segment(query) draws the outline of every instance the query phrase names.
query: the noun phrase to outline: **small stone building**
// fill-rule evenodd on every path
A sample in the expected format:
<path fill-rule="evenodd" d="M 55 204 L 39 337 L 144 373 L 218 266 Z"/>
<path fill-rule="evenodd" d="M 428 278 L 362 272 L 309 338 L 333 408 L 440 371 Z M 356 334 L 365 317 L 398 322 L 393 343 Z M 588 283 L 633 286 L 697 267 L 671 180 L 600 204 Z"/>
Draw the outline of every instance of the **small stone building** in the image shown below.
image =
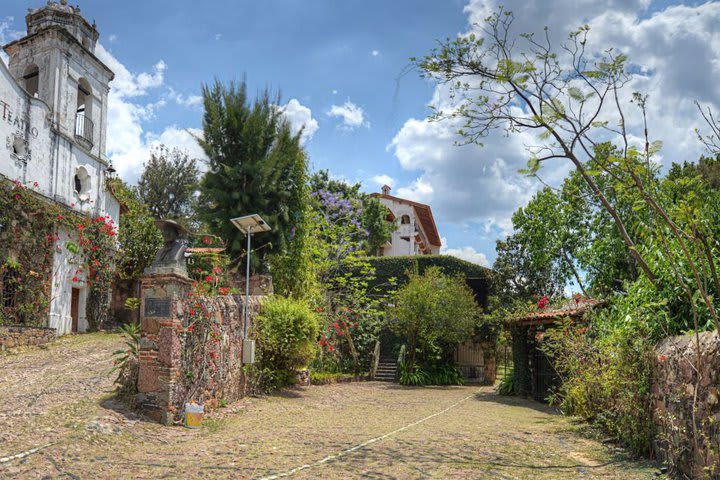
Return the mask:
<path fill-rule="evenodd" d="M 530 396 L 537 401 L 546 402 L 552 390 L 559 383 L 559 378 L 553 366 L 551 361 L 539 347 L 540 342 L 544 331 L 556 325 L 564 319 L 569 318 L 576 322 L 581 322 L 585 313 L 604 304 L 604 302 L 592 299 L 584 299 L 575 304 L 569 305 L 564 308 L 552 310 L 541 310 L 508 320 L 506 328 L 510 330 L 512 337 L 512 350 L 514 378 L 514 389 L 516 394 L 524 396 Z"/>

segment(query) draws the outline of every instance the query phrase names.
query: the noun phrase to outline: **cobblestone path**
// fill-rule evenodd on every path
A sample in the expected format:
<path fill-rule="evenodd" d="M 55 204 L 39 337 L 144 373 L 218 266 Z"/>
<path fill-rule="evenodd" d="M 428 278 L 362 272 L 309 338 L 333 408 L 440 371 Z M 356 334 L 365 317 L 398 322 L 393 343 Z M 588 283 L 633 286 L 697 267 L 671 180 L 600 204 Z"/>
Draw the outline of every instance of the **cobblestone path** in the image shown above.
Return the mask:
<path fill-rule="evenodd" d="M 111 398 L 110 353 L 120 344 L 117 335 L 88 335 L 66 338 L 46 349 L 33 349 L 17 355 L 0 356 L 0 478 L 83 479 L 229 478 L 356 479 L 365 478 L 416 479 L 424 478 L 493 479 L 651 479 L 653 466 L 632 460 L 620 450 L 580 436 L 578 427 L 545 406 L 519 399 L 499 397 L 488 387 L 410 388 L 376 382 L 321 386 L 290 390 L 269 397 L 247 399 L 213 413 L 200 430 L 160 426 L 133 415 Z"/>

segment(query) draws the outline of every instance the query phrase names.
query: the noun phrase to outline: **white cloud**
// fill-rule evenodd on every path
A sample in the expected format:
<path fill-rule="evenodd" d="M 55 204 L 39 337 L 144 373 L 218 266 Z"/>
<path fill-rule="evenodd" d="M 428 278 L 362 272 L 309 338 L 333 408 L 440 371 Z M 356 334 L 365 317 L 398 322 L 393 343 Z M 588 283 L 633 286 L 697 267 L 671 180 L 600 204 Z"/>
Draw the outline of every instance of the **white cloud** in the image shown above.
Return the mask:
<path fill-rule="evenodd" d="M 311 139 L 319 128 L 318 121 L 312 117 L 312 113 L 311 109 L 303 105 L 296 99 L 291 99 L 285 106 L 281 107 L 287 120 L 288 120 L 291 126 L 293 133 L 297 133 L 302 127 L 303 129 L 301 140 L 303 143 Z"/>
<path fill-rule="evenodd" d="M 380 55 L 380 51 L 378 50 L 372 50 L 371 55 L 375 57 L 376 57 Z"/>
<path fill-rule="evenodd" d="M 140 175 L 143 163 L 149 158 L 150 149 L 162 143 L 171 148 L 177 147 L 188 152 L 191 157 L 204 160 L 205 156 L 192 135 L 199 135 L 202 131 L 195 129 L 186 130 L 173 125 L 165 128 L 159 133 L 145 131 L 144 123 L 154 118 L 156 111 L 166 105 L 166 98 L 171 98 L 175 101 L 192 102 L 191 97 L 178 96 L 171 88 L 164 96 L 154 100 L 150 98 L 151 94 L 159 95 L 164 84 L 164 73 L 167 67 L 161 59 L 152 68 L 151 72 L 132 73 L 106 49 L 99 43 L 95 51 L 99 58 L 115 72 L 115 79 L 111 84 L 108 102 L 107 154 L 121 177 L 130 183 L 134 183 Z"/>
<path fill-rule="evenodd" d="M 337 95 L 338 91 L 337 89 L 333 89 L 332 92 L 333 95 Z"/>
<path fill-rule="evenodd" d="M 223 35 L 220 33 L 219 33 L 215 35 L 215 40 L 217 41 L 221 40 Z"/>
<path fill-rule="evenodd" d="M 490 263 L 487 257 L 484 253 L 478 251 L 474 248 L 470 246 L 466 246 L 459 248 L 448 248 L 446 239 L 444 236 L 441 240 L 442 245 L 440 250 L 440 254 L 453 256 L 460 259 L 486 267 L 490 267 Z"/>
<path fill-rule="evenodd" d="M 393 187 L 396 183 L 395 179 L 386 174 L 378 174 L 380 175 L 375 175 L 372 179 L 377 185 L 382 186 L 387 185 L 391 187 Z"/>
<path fill-rule="evenodd" d="M 352 102 L 348 99 L 343 105 L 332 105 L 330 111 L 326 114 L 331 117 L 339 117 L 342 121 L 338 128 L 349 130 L 353 130 L 360 127 L 370 128 L 369 122 L 365 121 L 363 109 Z"/>
<path fill-rule="evenodd" d="M 111 34 L 110 36 L 109 34 L 108 41 L 111 43 L 117 43 L 118 39 L 118 36 L 115 34 Z"/>
<path fill-rule="evenodd" d="M 545 2 L 522 2 L 518 0 L 502 0 L 505 9 L 517 13 L 512 33 L 531 32 L 542 34 L 544 25 L 549 25 L 551 39 L 557 46 L 567 39 L 567 34 L 576 27 L 588 23 L 591 27 L 588 46 L 601 50 L 611 47 L 628 54 L 633 70 L 639 72 L 622 97 L 630 136 L 642 140 L 642 119 L 636 106 L 629 103 L 631 92 L 638 90 L 649 93 L 648 116 L 651 139 L 663 139 L 662 161 L 666 167 L 672 161 L 696 160 L 703 151 L 692 130 L 704 126 L 692 102 L 696 99 L 720 112 L 720 83 L 713 80 L 720 76 L 720 28 L 720 2 L 709 2 L 696 6 L 674 6 L 648 15 L 649 0 L 612 0 L 605 2 L 590 0 L 549 0 Z M 505 135 L 504 131 L 495 131 L 483 139 L 484 147 L 474 145 L 456 146 L 458 128 L 462 126 L 458 120 L 435 122 L 410 117 L 396 134 L 388 148 L 394 153 L 403 169 L 419 173 L 417 179 L 409 185 L 402 185 L 398 190 L 402 195 L 431 203 L 438 221 L 469 225 L 475 224 L 486 232 L 509 232 L 511 228 L 510 216 L 519 207 L 542 185 L 517 173 L 524 166 L 529 155 L 526 147 L 540 143 L 531 133 Z M 500 0 L 470 0 L 465 9 L 468 19 L 468 31 L 479 33 L 485 18 L 496 10 Z M 551 184 L 558 185 L 570 169 L 568 162 L 557 160 L 544 166 L 540 173 Z M 456 109 L 457 103 L 445 86 L 437 86 L 430 103 L 447 110 Z"/>
<path fill-rule="evenodd" d="M 8 16 L 0 20 L 0 45 L 4 45 L 22 37 L 24 34 L 24 32 L 15 30 L 13 29 L 14 17 Z M 7 65 L 9 59 L 8 58 L 4 51 L 0 50 L 0 57 L 5 63 Z"/>
<path fill-rule="evenodd" d="M 198 106 L 202 105 L 203 101 L 203 97 L 200 95 L 184 95 L 175 91 L 172 87 L 169 87 L 167 97 L 173 100 L 179 105 L 187 107 L 191 107 Z"/>

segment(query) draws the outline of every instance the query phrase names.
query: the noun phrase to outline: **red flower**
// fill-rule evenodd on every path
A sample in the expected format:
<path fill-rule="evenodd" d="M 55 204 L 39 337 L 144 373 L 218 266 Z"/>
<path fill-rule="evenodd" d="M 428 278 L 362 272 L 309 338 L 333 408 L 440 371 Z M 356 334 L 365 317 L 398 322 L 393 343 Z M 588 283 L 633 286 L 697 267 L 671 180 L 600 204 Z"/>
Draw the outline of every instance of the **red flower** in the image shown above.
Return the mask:
<path fill-rule="evenodd" d="M 219 290 L 220 295 L 228 295 L 229 293 L 229 289 L 225 287 L 220 287 Z"/>
<path fill-rule="evenodd" d="M 192 308 L 189 309 L 189 314 L 191 315 L 195 315 L 195 310 Z"/>
<path fill-rule="evenodd" d="M 75 277 L 72 277 L 72 282 L 78 282 L 79 280 L 77 276 L 73 276 Z"/>
<path fill-rule="evenodd" d="M 582 299 L 582 295 L 580 293 L 576 293 L 574 297 L 574 300 L 576 304 L 579 304 Z"/>
<path fill-rule="evenodd" d="M 202 242 L 207 245 L 208 245 L 212 244 L 212 240 L 211 237 L 210 237 L 206 235 L 206 236 L 203 237 Z"/>
<path fill-rule="evenodd" d="M 195 327 L 195 325 L 193 324 L 189 326 L 188 325 L 187 330 L 190 332 L 194 331 Z"/>
<path fill-rule="evenodd" d="M 80 223 L 81 224 L 77 224 L 77 226 L 78 230 L 82 231 L 85 227 L 84 225 Z"/>
<path fill-rule="evenodd" d="M 537 305 L 538 309 L 542 310 L 543 309 L 548 305 L 549 301 L 546 295 L 545 295 L 538 301 Z"/>
<path fill-rule="evenodd" d="M 659 354 L 658 359 L 660 362 L 663 362 L 668 358 L 664 355 L 660 355 Z"/>
<path fill-rule="evenodd" d="M 34 184 L 33 185 L 34 187 L 38 187 L 39 185 L 40 184 L 36 181 L 32 183 Z"/>
<path fill-rule="evenodd" d="M 214 277 L 210 275 L 208 275 L 205 277 L 205 281 L 210 282 L 212 282 L 214 279 Z"/>
<path fill-rule="evenodd" d="M 63 218 L 62 215 L 57 215 L 57 217 L 56 217 L 58 221 L 62 221 Z"/>
<path fill-rule="evenodd" d="M 214 267 L 212 270 L 212 272 L 216 274 L 220 274 L 222 272 L 222 268 L 218 267 Z"/>
<path fill-rule="evenodd" d="M 19 194 L 15 194 L 14 197 L 15 200 L 18 201 L 21 199 L 21 195 Z"/>

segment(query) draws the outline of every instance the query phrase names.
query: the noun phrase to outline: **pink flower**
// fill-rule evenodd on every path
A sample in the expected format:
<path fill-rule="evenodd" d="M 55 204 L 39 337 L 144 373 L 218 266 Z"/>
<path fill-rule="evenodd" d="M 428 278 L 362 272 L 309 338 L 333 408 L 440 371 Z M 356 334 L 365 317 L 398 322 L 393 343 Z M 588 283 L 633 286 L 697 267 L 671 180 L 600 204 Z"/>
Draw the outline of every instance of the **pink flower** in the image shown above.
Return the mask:
<path fill-rule="evenodd" d="M 658 359 L 660 362 L 663 362 L 668 358 L 664 355 L 660 355 L 659 354 Z"/>

